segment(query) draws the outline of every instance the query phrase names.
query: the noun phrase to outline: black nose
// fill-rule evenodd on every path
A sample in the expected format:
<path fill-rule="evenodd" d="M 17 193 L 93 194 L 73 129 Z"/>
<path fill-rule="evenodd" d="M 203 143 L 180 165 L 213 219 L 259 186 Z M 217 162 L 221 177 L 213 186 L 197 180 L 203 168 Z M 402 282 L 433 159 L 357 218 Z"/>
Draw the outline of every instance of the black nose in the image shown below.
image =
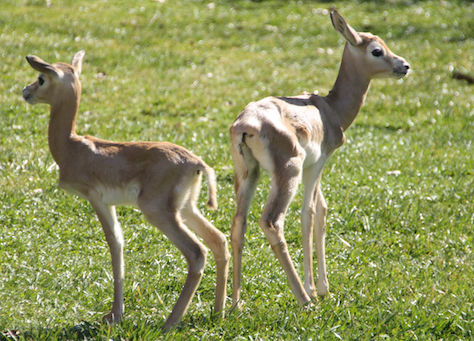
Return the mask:
<path fill-rule="evenodd" d="M 409 70 L 410 69 L 410 65 L 408 64 L 404 64 L 404 68 L 405 66 L 406 70 Z"/>

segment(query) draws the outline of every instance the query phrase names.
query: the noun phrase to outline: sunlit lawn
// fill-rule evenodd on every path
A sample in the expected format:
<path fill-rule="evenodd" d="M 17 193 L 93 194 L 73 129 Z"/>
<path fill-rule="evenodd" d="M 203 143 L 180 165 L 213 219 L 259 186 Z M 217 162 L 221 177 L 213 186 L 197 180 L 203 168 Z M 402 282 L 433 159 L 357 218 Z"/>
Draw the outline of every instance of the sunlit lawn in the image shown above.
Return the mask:
<path fill-rule="evenodd" d="M 69 1 L 3 0 L 0 4 L 1 81 L 0 86 L 0 328 L 0 340 L 62 340 L 246 339 L 437 340 L 473 340 L 473 270 L 474 180 L 473 141 L 474 135 L 474 88 L 465 81 L 451 78 L 455 71 L 474 77 L 474 7 L 471 1 L 381 1 L 353 2 L 217 1 L 213 3 L 196 1 Z M 75 52 L 85 49 L 82 103 L 76 131 L 112 140 L 165 140 L 185 146 L 200 156 L 218 172 L 219 209 L 214 212 L 205 210 L 204 189 L 201 202 L 204 214 L 228 236 L 235 208 L 228 128 L 247 103 L 271 95 L 295 95 L 308 90 L 326 94 L 335 82 L 344 42 L 334 30 L 326 10 L 335 5 L 354 28 L 380 35 L 394 52 L 408 59 L 414 71 L 404 80 L 374 80 L 361 113 L 347 133 L 348 140 L 325 167 L 322 185 L 328 206 L 327 265 L 332 294 L 309 309 L 300 309 L 291 292 L 286 278 L 257 223 L 268 191 L 268 177 L 263 178 L 251 209 L 249 230 L 244 255 L 242 309 L 216 321 L 210 319 L 215 281 L 215 262 L 210 255 L 205 275 L 185 317 L 176 330 L 164 337 L 159 331 L 178 296 L 186 275 L 186 262 L 175 248 L 133 208 L 118 209 L 126 240 L 125 321 L 113 328 L 100 324 L 101 316 L 111 308 L 113 291 L 109 254 L 101 228 L 89 204 L 58 189 L 57 171 L 47 145 L 48 107 L 27 105 L 21 98 L 21 89 L 37 76 L 23 57 L 33 53 L 50 62 L 69 61 Z M 286 233 L 291 255 L 303 276 L 299 211 L 302 203 L 301 190 L 291 205 L 287 219 Z M 231 303 L 232 282 L 229 278 L 227 310 Z"/>

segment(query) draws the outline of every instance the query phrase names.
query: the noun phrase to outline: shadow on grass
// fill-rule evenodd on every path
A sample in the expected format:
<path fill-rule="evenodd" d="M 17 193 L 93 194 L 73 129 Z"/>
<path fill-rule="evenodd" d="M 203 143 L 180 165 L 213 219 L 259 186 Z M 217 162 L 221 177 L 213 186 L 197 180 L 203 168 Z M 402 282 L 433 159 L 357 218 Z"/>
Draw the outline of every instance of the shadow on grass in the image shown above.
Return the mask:
<path fill-rule="evenodd" d="M 174 330 L 165 335 L 161 329 L 163 322 L 146 320 L 136 321 L 123 321 L 119 324 L 112 327 L 107 324 L 102 324 L 98 322 L 91 323 L 87 321 L 83 321 L 78 324 L 71 327 L 55 327 L 51 328 L 45 327 L 35 327 L 30 330 L 26 330 L 7 329 L 0 333 L 0 341 L 8 341 L 33 340 L 37 341 L 46 340 L 78 340 L 85 341 L 108 340 L 132 340 L 136 339 L 145 340 L 151 339 L 172 340 L 176 337 L 175 333 L 186 333 L 186 330 L 195 328 L 197 326 L 209 326 L 214 327 L 219 324 L 220 319 L 209 319 L 209 317 L 200 315 L 194 316 L 191 315 L 181 321 Z"/>
<path fill-rule="evenodd" d="M 39 328 L 35 331 L 21 331 L 9 329 L 0 333 L 0 341 L 23 340 L 96 340 L 98 336 L 102 335 L 107 332 L 105 327 L 97 323 L 96 324 L 92 324 L 86 321 L 84 321 L 79 324 L 74 326 L 61 329 L 49 328 Z"/>

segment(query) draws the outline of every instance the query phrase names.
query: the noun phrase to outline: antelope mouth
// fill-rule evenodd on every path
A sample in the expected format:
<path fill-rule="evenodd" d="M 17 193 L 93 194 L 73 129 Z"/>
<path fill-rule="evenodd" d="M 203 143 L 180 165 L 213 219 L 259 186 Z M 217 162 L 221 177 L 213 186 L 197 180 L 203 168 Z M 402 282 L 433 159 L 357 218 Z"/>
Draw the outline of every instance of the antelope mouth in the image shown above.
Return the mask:
<path fill-rule="evenodd" d="M 28 103 L 31 104 L 35 104 L 34 97 L 32 96 L 26 95 L 28 96 L 23 96 L 24 100 Z"/>
<path fill-rule="evenodd" d="M 34 95 L 23 95 L 24 100 L 29 104 L 33 105 L 39 103 L 37 99 L 36 99 Z"/>
<path fill-rule="evenodd" d="M 22 92 L 22 96 L 25 101 L 30 104 L 35 104 L 36 102 L 34 98 L 34 94 L 33 96 L 30 91 L 28 91 L 25 87 Z"/>
<path fill-rule="evenodd" d="M 394 77 L 398 79 L 405 77 L 408 73 L 408 69 L 407 71 L 403 71 L 395 70 L 393 72 Z"/>

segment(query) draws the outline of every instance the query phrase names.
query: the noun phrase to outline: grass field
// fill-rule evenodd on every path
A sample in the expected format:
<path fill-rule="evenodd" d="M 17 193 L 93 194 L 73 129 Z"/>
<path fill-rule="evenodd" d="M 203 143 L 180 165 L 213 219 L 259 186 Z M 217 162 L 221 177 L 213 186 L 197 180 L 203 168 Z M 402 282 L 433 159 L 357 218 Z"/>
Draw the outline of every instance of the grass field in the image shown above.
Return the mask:
<path fill-rule="evenodd" d="M 466 1 L 345 1 L 329 2 L 301 1 L 217 1 L 85 0 L 1 0 L 0 5 L 1 80 L 0 85 L 0 334 L 0 340 L 317 340 L 473 340 L 474 318 L 474 234 L 474 85 L 451 77 L 455 71 L 474 77 L 474 4 Z M 204 193 L 200 202 L 207 217 L 228 236 L 234 211 L 233 176 L 228 127 L 248 102 L 272 95 L 297 95 L 304 91 L 326 94 L 335 82 L 344 42 L 334 30 L 326 10 L 335 5 L 355 29 L 380 35 L 394 52 L 410 61 L 413 72 L 402 80 L 374 80 L 365 105 L 347 134 L 347 142 L 326 165 L 322 185 L 328 206 L 327 264 L 331 295 L 310 309 L 301 309 L 291 293 L 287 280 L 257 223 L 268 189 L 268 177 L 263 177 L 252 207 L 243 264 L 243 308 L 219 320 L 210 320 L 215 278 L 215 263 L 210 255 L 203 280 L 185 317 L 176 330 L 165 336 L 158 331 L 176 300 L 186 275 L 186 262 L 176 249 L 133 208 L 118 208 L 126 242 L 125 317 L 121 324 L 112 328 L 100 324 L 101 316 L 111 308 L 112 288 L 109 253 L 101 228 L 88 202 L 60 191 L 57 184 L 58 172 L 47 147 L 48 106 L 28 106 L 21 98 L 21 89 L 38 76 L 23 57 L 34 53 L 49 62 L 69 61 L 76 51 L 86 50 L 82 76 L 83 94 L 76 132 L 113 140 L 165 140 L 185 146 L 200 156 L 217 171 L 220 207 L 214 212 L 204 209 Z M 300 190 L 288 211 L 286 233 L 291 254 L 302 277 L 303 271 L 299 212 L 302 201 Z"/>

